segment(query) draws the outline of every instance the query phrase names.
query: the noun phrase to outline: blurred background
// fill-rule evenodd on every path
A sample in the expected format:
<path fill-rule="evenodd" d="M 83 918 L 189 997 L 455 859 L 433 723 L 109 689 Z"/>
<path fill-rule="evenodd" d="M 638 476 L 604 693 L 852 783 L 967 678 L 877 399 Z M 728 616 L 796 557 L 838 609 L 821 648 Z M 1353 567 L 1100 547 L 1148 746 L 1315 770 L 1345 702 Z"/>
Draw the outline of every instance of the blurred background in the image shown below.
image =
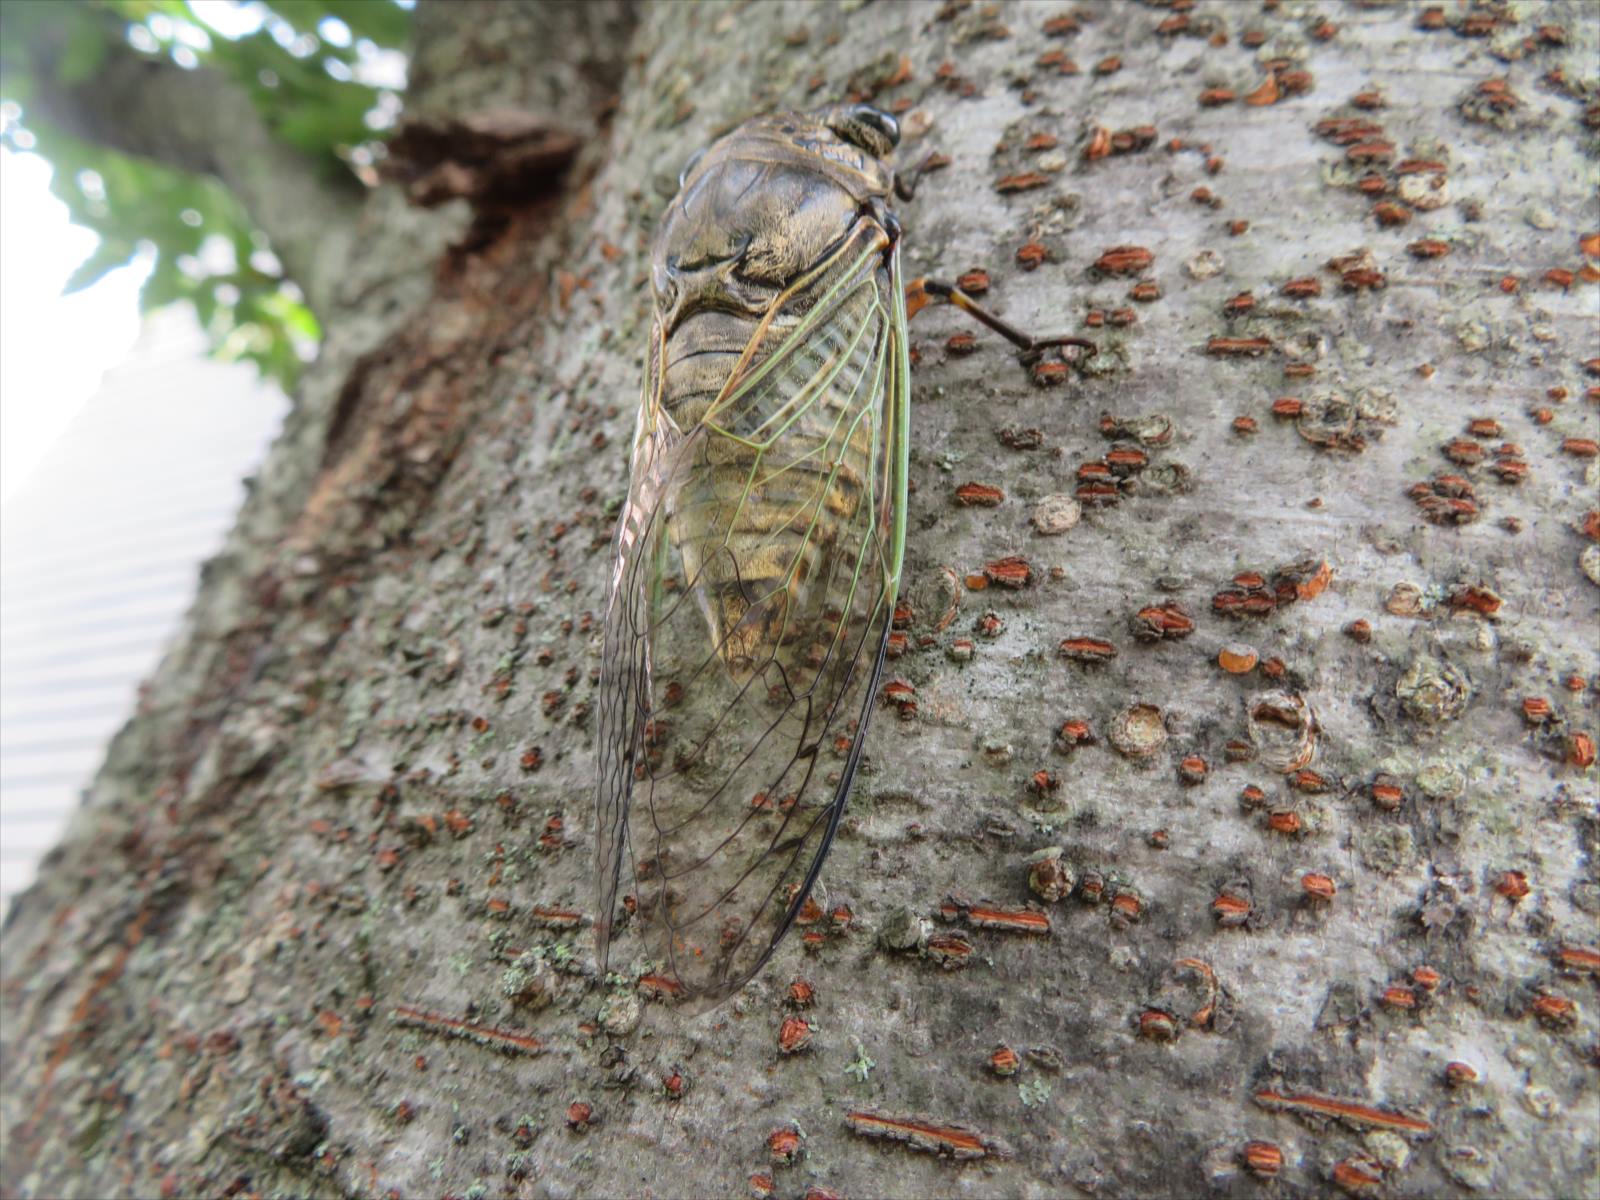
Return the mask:
<path fill-rule="evenodd" d="M 9 0 L 0 7 L 0 907 L 29 882 L 134 703 L 139 682 L 154 668 L 192 599 L 200 564 L 218 549 L 244 496 L 244 481 L 261 461 L 288 408 L 288 395 L 321 336 L 315 315 L 238 199 L 214 178 L 104 145 L 87 134 L 74 103 L 112 56 L 142 55 L 243 80 L 274 135 L 362 187 L 376 183 L 384 135 L 399 114 L 412 0 L 73 0 Z"/>

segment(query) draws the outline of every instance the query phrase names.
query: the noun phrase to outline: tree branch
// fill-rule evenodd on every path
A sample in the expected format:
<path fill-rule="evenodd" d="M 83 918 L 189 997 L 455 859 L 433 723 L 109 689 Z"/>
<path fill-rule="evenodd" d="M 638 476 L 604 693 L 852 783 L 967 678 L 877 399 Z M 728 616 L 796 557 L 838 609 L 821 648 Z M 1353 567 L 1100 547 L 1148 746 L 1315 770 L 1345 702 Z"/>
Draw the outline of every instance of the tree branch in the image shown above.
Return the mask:
<path fill-rule="evenodd" d="M 276 138 L 247 95 L 219 71 L 207 68 L 186 71 L 163 60 L 148 58 L 116 39 L 108 44 L 105 61 L 90 79 L 77 84 L 60 84 L 55 67 L 62 45 L 39 44 L 35 49 L 35 89 L 29 99 L 29 114 L 72 136 L 177 168 L 214 175 L 230 189 L 269 238 L 290 277 L 302 288 L 313 310 L 324 316 L 333 308 L 333 291 L 342 273 L 342 255 L 328 253 L 330 239 L 354 227 L 363 192 L 355 179 L 341 180 L 320 163 Z"/>

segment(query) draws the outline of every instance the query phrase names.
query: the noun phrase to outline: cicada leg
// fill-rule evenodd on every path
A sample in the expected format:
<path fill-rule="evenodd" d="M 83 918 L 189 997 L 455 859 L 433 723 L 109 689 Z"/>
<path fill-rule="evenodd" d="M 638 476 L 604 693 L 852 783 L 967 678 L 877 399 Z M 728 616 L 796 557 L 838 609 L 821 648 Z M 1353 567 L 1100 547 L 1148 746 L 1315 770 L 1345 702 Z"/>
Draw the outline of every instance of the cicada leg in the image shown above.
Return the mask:
<path fill-rule="evenodd" d="M 1025 363 L 1037 360 L 1046 349 L 1059 346 L 1071 346 L 1082 350 L 1084 358 L 1096 355 L 1098 347 L 1092 342 L 1075 336 L 1035 337 L 1011 325 L 979 305 L 971 296 L 953 284 L 929 278 L 919 278 L 908 284 L 906 290 L 906 310 L 908 319 L 932 303 L 943 301 L 953 304 L 981 323 L 997 332 L 1022 350 Z"/>
<path fill-rule="evenodd" d="M 909 173 L 897 173 L 894 182 L 894 191 L 900 201 L 909 202 L 913 199 L 916 190 L 922 179 L 941 157 L 937 152 L 930 152 L 917 167 Z"/>

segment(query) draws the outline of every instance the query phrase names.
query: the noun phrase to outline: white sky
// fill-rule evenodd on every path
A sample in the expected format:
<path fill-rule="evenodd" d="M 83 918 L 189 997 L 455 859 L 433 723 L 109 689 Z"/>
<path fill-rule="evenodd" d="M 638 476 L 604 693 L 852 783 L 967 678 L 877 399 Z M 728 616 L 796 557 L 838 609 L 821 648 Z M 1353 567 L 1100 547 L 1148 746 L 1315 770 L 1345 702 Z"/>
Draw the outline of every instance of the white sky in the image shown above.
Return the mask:
<path fill-rule="evenodd" d="M 36 155 L 0 151 L 0 499 L 10 498 L 98 385 L 104 371 L 119 362 L 131 348 L 139 328 L 137 292 L 149 268 L 139 265 L 113 272 L 92 287 L 67 298 L 60 293 L 66 278 L 98 243 L 95 234 L 70 224 L 66 206 L 49 194 L 50 166 Z"/>

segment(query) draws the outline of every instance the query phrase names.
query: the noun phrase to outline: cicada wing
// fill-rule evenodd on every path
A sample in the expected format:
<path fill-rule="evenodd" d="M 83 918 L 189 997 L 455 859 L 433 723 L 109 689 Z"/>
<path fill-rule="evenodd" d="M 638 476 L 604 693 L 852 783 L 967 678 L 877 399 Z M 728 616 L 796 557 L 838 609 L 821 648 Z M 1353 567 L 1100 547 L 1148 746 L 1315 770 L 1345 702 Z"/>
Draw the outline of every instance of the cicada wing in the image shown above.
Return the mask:
<path fill-rule="evenodd" d="M 615 902 L 624 858 L 630 863 L 645 950 L 688 1003 L 703 1008 L 724 999 L 758 971 L 800 912 L 834 833 L 859 756 L 894 604 L 899 568 L 899 520 L 904 488 L 904 338 L 895 267 L 885 264 L 881 244 L 864 234 L 851 240 L 755 334 L 742 372 L 681 439 L 661 435 L 650 475 L 630 491 L 606 636 L 602 763 L 601 812 L 602 922 Z"/>
<path fill-rule="evenodd" d="M 671 423 L 663 420 L 659 404 L 662 375 L 663 336 L 658 322 L 653 328 L 645 368 L 645 380 L 631 458 L 629 491 L 618 519 L 604 621 L 601 680 L 597 708 L 596 835 L 595 865 L 597 888 L 595 923 L 598 964 L 605 971 L 625 884 L 632 884 L 628 861 L 628 816 L 634 779 L 646 740 L 650 661 L 647 600 L 654 590 L 648 574 L 654 560 L 650 550 L 664 495 L 671 487 L 674 463 L 685 457 L 679 449 L 683 439 Z"/>

